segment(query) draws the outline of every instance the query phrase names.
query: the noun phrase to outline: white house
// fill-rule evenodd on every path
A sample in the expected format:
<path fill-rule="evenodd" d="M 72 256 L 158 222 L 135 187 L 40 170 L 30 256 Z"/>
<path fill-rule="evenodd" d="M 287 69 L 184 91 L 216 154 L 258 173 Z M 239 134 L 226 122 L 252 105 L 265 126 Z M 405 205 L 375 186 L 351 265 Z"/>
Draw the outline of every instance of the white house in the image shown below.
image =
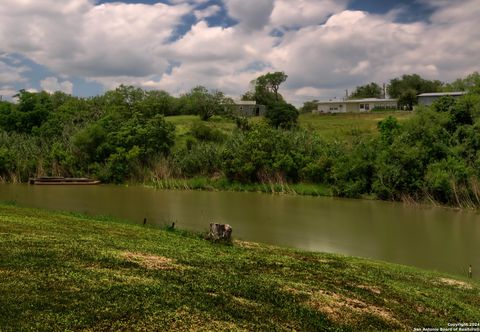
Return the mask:
<path fill-rule="evenodd" d="M 368 98 L 365 99 L 339 100 L 328 101 L 324 102 L 318 102 L 317 110 L 312 111 L 315 113 L 336 113 L 359 112 L 366 112 L 375 109 L 398 109 L 398 99 L 388 99 Z"/>

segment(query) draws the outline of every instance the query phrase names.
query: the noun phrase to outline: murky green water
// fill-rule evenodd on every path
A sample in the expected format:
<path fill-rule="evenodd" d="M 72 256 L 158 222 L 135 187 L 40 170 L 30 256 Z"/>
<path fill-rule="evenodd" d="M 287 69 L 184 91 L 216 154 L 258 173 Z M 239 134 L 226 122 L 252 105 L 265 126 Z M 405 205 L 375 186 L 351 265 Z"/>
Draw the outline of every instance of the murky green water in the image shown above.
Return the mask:
<path fill-rule="evenodd" d="M 92 186 L 50 186 L 0 185 L 0 200 L 12 200 L 22 205 L 61 210 L 77 211 L 90 214 L 112 215 L 141 223 L 146 216 L 149 223 L 170 224 L 174 221 L 178 227 L 195 230 L 206 230 L 210 221 L 232 224 L 235 238 L 318 251 L 339 253 L 370 258 L 459 274 L 466 274 L 467 266 L 472 263 L 474 274 L 480 275 L 480 214 L 470 211 L 456 211 L 440 208 L 414 208 L 395 203 L 295 196 L 279 196 L 251 193 L 178 191 L 158 191 L 142 187 Z"/>

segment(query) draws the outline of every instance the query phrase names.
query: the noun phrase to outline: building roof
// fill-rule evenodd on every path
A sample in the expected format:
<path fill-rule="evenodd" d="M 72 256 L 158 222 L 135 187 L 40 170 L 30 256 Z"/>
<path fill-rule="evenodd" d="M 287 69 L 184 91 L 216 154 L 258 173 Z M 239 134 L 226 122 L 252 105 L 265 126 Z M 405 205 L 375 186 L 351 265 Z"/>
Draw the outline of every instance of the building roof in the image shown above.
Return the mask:
<path fill-rule="evenodd" d="M 319 102 L 316 104 L 331 104 L 348 103 L 346 104 L 359 103 L 380 102 L 397 102 L 397 99 L 388 99 L 370 98 L 364 98 L 366 99 L 361 99 L 341 100 L 333 100 L 329 101 Z"/>
<path fill-rule="evenodd" d="M 427 93 L 423 93 L 418 95 L 418 97 L 431 97 L 450 96 L 459 96 L 464 95 L 467 93 L 465 92 L 462 91 L 458 92 L 443 92 Z"/>

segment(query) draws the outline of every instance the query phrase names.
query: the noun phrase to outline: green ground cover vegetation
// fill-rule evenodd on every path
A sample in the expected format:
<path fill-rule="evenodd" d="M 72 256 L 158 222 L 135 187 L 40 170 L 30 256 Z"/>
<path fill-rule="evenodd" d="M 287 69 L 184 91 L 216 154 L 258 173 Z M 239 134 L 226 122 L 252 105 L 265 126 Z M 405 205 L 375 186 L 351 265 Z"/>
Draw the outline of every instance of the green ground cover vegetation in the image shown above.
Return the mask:
<path fill-rule="evenodd" d="M 78 98 L 58 92 L 53 94 L 20 91 L 17 103 L 0 102 L 0 177 L 5 182 L 25 182 L 30 177 L 47 175 L 97 178 L 108 183 L 144 183 L 162 188 L 251 190 L 351 197 L 365 197 L 412 202 L 423 202 L 467 208 L 479 207 L 480 203 L 479 179 L 480 175 L 480 98 L 478 73 L 450 85 L 466 86 L 470 92 L 462 98 L 443 97 L 430 107 L 419 107 L 413 112 L 398 111 L 327 115 L 301 114 L 291 105 L 287 104 L 278 92 L 278 87 L 287 77 L 282 73 L 258 78 L 254 89 L 243 97 L 263 101 L 269 105 L 266 117 L 245 118 L 233 111 L 231 101 L 220 92 L 198 87 L 178 98 L 161 91 L 147 91 L 137 88 L 123 86 L 94 98 Z M 418 92 L 434 83 L 412 76 L 392 80 L 396 88 L 415 82 Z"/>
<path fill-rule="evenodd" d="M 448 327 L 447 323 L 480 322 L 480 285 L 477 280 L 425 271 L 409 267 L 337 255 L 313 253 L 234 240 L 233 245 L 220 245 L 205 240 L 202 234 L 131 224 L 107 218 L 44 211 L 0 203 L 0 331 L 93 330 L 285 330 L 328 331 L 412 329 L 416 327 Z"/>

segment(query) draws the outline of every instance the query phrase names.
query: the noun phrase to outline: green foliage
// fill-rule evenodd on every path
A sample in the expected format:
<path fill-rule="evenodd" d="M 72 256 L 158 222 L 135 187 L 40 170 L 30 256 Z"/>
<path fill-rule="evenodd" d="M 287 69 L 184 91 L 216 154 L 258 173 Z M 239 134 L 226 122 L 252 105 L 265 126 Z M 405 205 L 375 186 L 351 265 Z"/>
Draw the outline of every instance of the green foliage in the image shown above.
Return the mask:
<path fill-rule="evenodd" d="M 221 142 L 225 140 L 226 136 L 222 131 L 217 128 L 212 128 L 205 124 L 201 122 L 194 122 L 191 128 L 190 133 L 191 131 L 192 136 L 201 141 Z"/>
<path fill-rule="evenodd" d="M 353 99 L 372 98 L 382 98 L 383 96 L 383 91 L 381 87 L 377 84 L 373 82 L 362 86 L 355 87 L 357 88 L 350 94 L 349 99 Z"/>
<path fill-rule="evenodd" d="M 231 99 L 227 97 L 220 91 L 208 91 L 208 89 L 202 86 L 197 86 L 188 93 L 181 97 L 185 105 L 186 111 L 183 113 L 199 115 L 200 119 L 204 121 L 209 120 L 212 116 L 225 114 L 233 103 Z"/>
<path fill-rule="evenodd" d="M 14 169 L 15 162 L 13 153 L 6 147 L 0 147 L 0 176 L 3 177 L 5 176 Z"/>
<path fill-rule="evenodd" d="M 451 83 L 445 85 L 444 91 L 450 92 L 463 91 L 469 92 L 475 94 L 480 94 L 480 75 L 477 71 L 473 73 L 464 78 L 460 78 Z"/>
<path fill-rule="evenodd" d="M 299 112 L 303 114 L 304 113 L 310 113 L 318 108 L 318 100 L 311 100 L 313 101 L 308 101 L 304 102 L 303 106 L 300 108 Z"/>
<path fill-rule="evenodd" d="M 231 137 L 227 142 L 222 156 L 223 162 L 222 168 L 228 179 L 243 182 L 256 182 L 283 181 L 284 179 L 292 181 L 298 181 L 301 176 L 301 170 L 307 166 L 319 152 L 318 150 L 319 146 L 317 138 L 302 130 L 294 131 L 287 131 L 276 129 L 263 125 L 256 125 L 251 130 L 244 133 L 238 133 Z"/>
<path fill-rule="evenodd" d="M 302 114 L 302 130 L 297 127 L 298 111 L 275 94 L 287 75 L 267 75 L 258 78 L 254 96 L 268 99 L 269 106 L 263 125 L 253 120 L 234 118 L 240 130 L 234 130 L 235 125 L 231 118 L 211 117 L 211 114 L 228 114 L 230 100 L 221 93 L 198 87 L 177 99 L 162 91 L 145 91 L 136 87 L 122 86 L 97 97 L 87 99 L 74 97 L 61 93 L 32 93 L 20 90 L 18 104 L 0 101 L 0 176 L 7 181 L 26 181 L 29 177 L 43 175 L 84 176 L 98 177 L 104 181 L 120 183 L 128 180 L 147 179 L 152 175 L 162 179 L 174 176 L 207 178 L 224 179 L 228 183 L 242 182 L 240 186 L 264 186 L 284 192 L 285 186 L 307 181 L 321 186 L 330 185 L 335 195 L 350 197 L 373 195 L 382 199 L 426 199 L 457 206 L 479 205 L 480 146 L 480 95 L 470 93 L 460 98 L 442 97 L 429 108 L 421 106 L 412 115 L 399 114 L 385 118 L 377 124 L 378 114 L 323 117 Z M 440 82 L 423 80 L 417 75 L 405 75 L 391 86 L 399 90 L 401 103 L 413 107 L 413 99 L 419 90 L 441 87 Z M 164 114 L 198 114 L 212 121 L 205 123 L 188 116 L 165 120 Z M 313 131 L 321 127 L 327 141 L 321 141 Z M 171 151 L 175 141 L 175 125 L 179 125 L 173 156 Z M 159 165 L 161 160 L 168 160 L 163 169 Z M 313 101 L 303 106 L 314 107 Z M 475 74 L 469 80 L 475 84 Z M 188 124 L 181 122 L 190 119 Z"/>
<path fill-rule="evenodd" d="M 175 165 L 183 176 L 189 177 L 201 175 L 213 175 L 218 172 L 221 172 L 222 156 L 223 150 L 221 146 L 210 142 L 200 142 L 192 144 L 186 148 L 179 151 L 174 154 Z"/>
<path fill-rule="evenodd" d="M 440 160 L 429 165 L 425 177 L 426 186 L 430 195 L 436 200 L 444 204 L 450 203 L 456 201 L 456 188 L 466 186 L 472 175 L 472 170 L 468 167 L 464 161 L 450 156 L 448 159 Z"/>
<path fill-rule="evenodd" d="M 276 104 L 284 102 L 284 100 L 280 93 L 278 92 L 281 84 L 287 80 L 288 76 L 283 72 L 276 72 L 270 73 L 270 72 L 266 74 L 258 77 L 256 80 L 252 81 L 254 85 L 254 91 L 250 91 L 246 93 L 242 96 L 242 100 L 254 100 L 260 105 L 265 105 L 268 109 L 274 107 Z"/>
<path fill-rule="evenodd" d="M 275 128 L 291 129 L 297 126 L 298 119 L 299 113 L 294 105 L 283 103 L 277 103 L 272 107 L 267 109 L 265 114 L 265 118 L 268 124 Z"/>
<path fill-rule="evenodd" d="M 350 152 L 341 156 L 334 161 L 332 168 L 333 190 L 334 194 L 341 197 L 346 197 L 355 198 L 359 197 L 363 194 L 367 194 L 371 192 L 372 180 L 374 173 L 374 162 L 376 154 L 374 145 L 363 142 L 356 144 Z"/>
<path fill-rule="evenodd" d="M 19 90 L 21 91 L 14 97 L 18 98 L 18 104 L 9 104 L 10 108 L 4 105 L 0 109 L 0 126 L 5 130 L 18 132 L 31 133 L 33 129 L 41 126 L 53 110 L 53 105 L 47 92 L 34 93 L 23 90 Z"/>
<path fill-rule="evenodd" d="M 392 144 L 392 143 L 394 139 L 397 135 L 400 128 L 400 125 L 395 117 L 389 116 L 387 118 L 379 122 L 378 123 L 377 127 L 380 133 L 380 137 L 382 141 L 386 144 Z"/>
<path fill-rule="evenodd" d="M 417 104 L 417 95 L 422 93 L 431 92 L 438 92 L 442 91 L 443 83 L 437 80 L 427 80 L 422 78 L 416 74 L 404 75 L 400 78 L 396 78 L 392 79 L 387 87 L 387 93 L 392 98 L 398 98 L 399 108 L 404 109 L 412 110 L 413 106 Z"/>
<path fill-rule="evenodd" d="M 396 78 L 392 79 L 387 87 L 387 91 L 388 95 L 392 98 L 399 98 L 410 90 L 416 95 L 417 94 L 429 92 L 440 92 L 442 89 L 443 83 L 437 80 L 427 80 L 422 78 L 416 74 L 410 75 L 404 75 L 400 78 Z"/>

